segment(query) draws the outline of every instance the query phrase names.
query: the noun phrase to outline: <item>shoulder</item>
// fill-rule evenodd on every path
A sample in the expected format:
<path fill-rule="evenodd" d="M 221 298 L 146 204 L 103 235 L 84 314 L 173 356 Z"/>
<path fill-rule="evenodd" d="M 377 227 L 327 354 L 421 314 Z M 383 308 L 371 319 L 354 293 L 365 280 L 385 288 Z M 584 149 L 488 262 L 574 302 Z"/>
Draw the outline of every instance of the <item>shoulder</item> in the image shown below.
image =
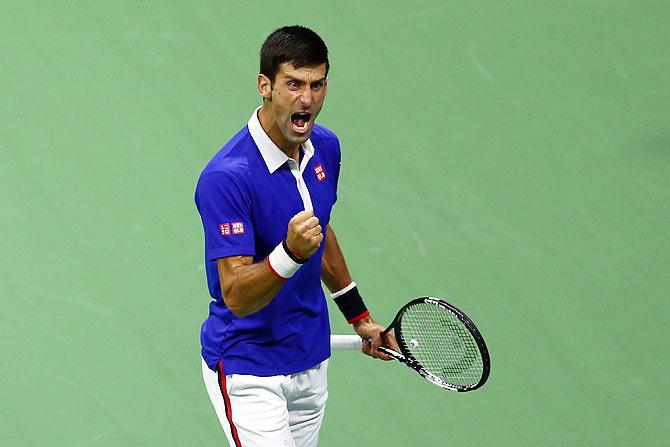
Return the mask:
<path fill-rule="evenodd" d="M 333 144 L 334 143 L 339 145 L 339 140 L 335 133 L 331 130 L 322 125 L 314 124 L 310 137 L 311 141 L 320 141 Z"/>
<path fill-rule="evenodd" d="M 249 167 L 253 165 L 258 157 L 258 151 L 246 125 L 224 145 L 212 158 L 206 165 L 203 170 L 201 176 L 214 172 L 222 172 L 234 175 L 241 175 L 248 171 Z"/>
<path fill-rule="evenodd" d="M 232 183 L 238 185 L 238 187 L 246 185 L 251 169 L 258 161 L 259 154 L 255 144 L 246 126 L 245 126 L 220 149 L 205 166 L 199 177 L 196 191 L 213 187 L 227 183 Z"/>
<path fill-rule="evenodd" d="M 339 140 L 335 133 L 329 129 L 323 126 L 315 124 L 311 134 L 310 139 L 315 149 L 322 153 L 339 159 L 340 155 L 340 145 Z"/>

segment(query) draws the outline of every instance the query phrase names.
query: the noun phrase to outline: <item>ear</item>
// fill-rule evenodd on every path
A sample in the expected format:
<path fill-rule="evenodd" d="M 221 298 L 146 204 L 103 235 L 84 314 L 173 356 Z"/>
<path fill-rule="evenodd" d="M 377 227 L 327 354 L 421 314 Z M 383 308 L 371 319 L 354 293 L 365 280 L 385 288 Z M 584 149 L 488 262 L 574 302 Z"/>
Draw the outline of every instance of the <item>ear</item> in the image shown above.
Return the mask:
<path fill-rule="evenodd" d="M 269 78 L 263 74 L 258 74 L 258 89 L 260 94 L 264 99 L 271 100 L 272 96 L 272 89 L 271 82 Z"/>

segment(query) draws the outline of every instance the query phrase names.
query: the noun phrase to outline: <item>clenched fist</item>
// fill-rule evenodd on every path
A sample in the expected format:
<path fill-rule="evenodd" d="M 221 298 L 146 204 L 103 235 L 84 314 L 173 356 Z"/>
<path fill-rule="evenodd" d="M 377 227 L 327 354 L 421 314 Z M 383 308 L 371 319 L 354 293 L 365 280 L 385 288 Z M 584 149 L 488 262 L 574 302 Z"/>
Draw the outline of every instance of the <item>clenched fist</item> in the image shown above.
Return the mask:
<path fill-rule="evenodd" d="M 318 249 L 323 239 L 322 228 L 317 217 L 315 216 L 313 211 L 302 211 L 289 220 L 286 242 L 291 253 L 300 259 L 305 260 L 312 256 Z"/>

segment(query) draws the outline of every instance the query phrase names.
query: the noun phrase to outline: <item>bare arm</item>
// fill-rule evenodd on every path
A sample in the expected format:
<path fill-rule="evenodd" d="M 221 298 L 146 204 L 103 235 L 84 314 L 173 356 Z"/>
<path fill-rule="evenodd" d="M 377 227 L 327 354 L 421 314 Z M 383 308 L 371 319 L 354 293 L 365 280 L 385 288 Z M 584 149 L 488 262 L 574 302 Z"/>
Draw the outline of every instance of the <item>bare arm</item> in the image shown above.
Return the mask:
<path fill-rule="evenodd" d="M 322 266 L 322 280 L 332 293 L 338 291 L 351 284 L 352 279 L 347 267 L 344 257 L 332 227 L 328 223 L 326 232 L 324 253 L 321 264 Z"/>
<path fill-rule="evenodd" d="M 230 311 L 238 317 L 243 317 L 260 310 L 269 304 L 286 281 L 271 270 L 268 258 L 254 265 L 252 256 L 234 256 L 217 259 L 218 272 L 224 302 Z M 291 253 L 300 259 L 307 259 L 314 254 L 319 247 L 323 239 L 322 229 L 312 211 L 304 211 L 299 213 L 290 220 L 287 231 L 286 243 Z"/>
<path fill-rule="evenodd" d="M 332 227 L 328 223 L 326 233 L 324 253 L 322 260 L 322 280 L 332 293 L 339 291 L 352 283 L 352 279 L 347 267 L 344 257 Z M 390 357 L 385 354 L 378 351 L 376 347 L 383 346 L 387 346 L 397 350 L 397 346 L 394 335 L 390 332 L 384 335 L 383 340 L 381 334 L 385 329 L 369 316 L 368 316 L 352 324 L 354 331 L 364 340 L 362 350 L 364 353 L 373 357 L 385 360 L 390 360 Z"/>
<path fill-rule="evenodd" d="M 254 264 L 252 256 L 234 256 L 230 257 L 217 259 L 218 271 L 224 302 L 230 311 L 238 317 L 243 317 L 262 309 L 274 298 L 284 284 L 285 280 L 279 278 L 271 271 L 266 261 Z"/>

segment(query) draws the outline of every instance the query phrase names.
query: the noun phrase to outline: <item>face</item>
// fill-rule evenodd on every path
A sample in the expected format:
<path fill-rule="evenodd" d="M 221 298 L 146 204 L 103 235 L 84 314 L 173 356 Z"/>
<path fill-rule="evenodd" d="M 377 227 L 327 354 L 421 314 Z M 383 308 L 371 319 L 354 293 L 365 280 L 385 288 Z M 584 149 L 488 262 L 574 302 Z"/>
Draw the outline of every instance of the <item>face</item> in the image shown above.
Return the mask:
<path fill-rule="evenodd" d="M 272 83 L 265 75 L 259 75 L 259 90 L 265 101 L 264 108 L 268 107 L 272 114 L 273 123 L 270 127 L 269 135 L 280 148 L 293 147 L 305 142 L 309 138 L 315 121 L 322 107 L 327 91 L 326 64 L 313 67 L 294 68 L 291 63 L 282 63 Z"/>

